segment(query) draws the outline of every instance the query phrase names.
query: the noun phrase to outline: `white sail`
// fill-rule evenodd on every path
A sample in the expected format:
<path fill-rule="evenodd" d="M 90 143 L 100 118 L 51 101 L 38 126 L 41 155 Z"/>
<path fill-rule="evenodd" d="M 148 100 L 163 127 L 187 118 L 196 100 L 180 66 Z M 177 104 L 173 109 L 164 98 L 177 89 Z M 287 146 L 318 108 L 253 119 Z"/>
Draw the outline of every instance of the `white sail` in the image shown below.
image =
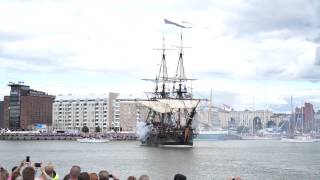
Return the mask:
<path fill-rule="evenodd" d="M 191 109 L 197 106 L 199 102 L 199 100 L 188 100 L 170 99 L 156 99 L 158 100 L 146 101 L 137 101 L 140 103 L 145 106 L 150 108 L 157 112 L 164 113 L 168 113 L 173 111 L 177 109 Z"/>
<path fill-rule="evenodd" d="M 159 99 L 158 101 L 169 106 L 172 109 L 191 109 L 197 106 L 200 100 L 196 100 L 192 99 L 188 100 L 184 99 L 185 100 L 175 99 Z"/>
<path fill-rule="evenodd" d="M 157 112 L 164 113 L 169 113 L 171 109 L 167 104 L 159 102 L 160 101 L 155 100 L 153 101 L 138 101 L 138 102 L 147 107 L 152 109 L 153 110 Z"/>

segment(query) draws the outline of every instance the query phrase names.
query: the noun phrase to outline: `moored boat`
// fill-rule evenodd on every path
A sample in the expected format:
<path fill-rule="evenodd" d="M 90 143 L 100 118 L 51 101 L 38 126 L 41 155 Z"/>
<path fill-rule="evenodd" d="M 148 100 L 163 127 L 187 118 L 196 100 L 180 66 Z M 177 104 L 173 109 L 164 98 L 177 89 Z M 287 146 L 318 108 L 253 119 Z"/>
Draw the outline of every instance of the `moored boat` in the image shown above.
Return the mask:
<path fill-rule="evenodd" d="M 105 143 L 111 141 L 109 139 L 105 139 L 91 138 L 81 138 L 76 140 L 81 143 Z"/>
<path fill-rule="evenodd" d="M 320 139 L 315 139 L 310 136 L 294 136 L 293 138 L 289 138 L 285 137 L 281 138 L 281 142 L 288 143 L 312 143 L 320 141 L 318 140 Z"/>

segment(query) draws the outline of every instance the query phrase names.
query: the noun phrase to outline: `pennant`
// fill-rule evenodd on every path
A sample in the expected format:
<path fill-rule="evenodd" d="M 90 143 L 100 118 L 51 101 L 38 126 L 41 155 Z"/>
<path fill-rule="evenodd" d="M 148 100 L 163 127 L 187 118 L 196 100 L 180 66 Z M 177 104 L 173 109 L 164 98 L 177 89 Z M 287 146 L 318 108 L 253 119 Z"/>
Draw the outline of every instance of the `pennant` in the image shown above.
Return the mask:
<path fill-rule="evenodd" d="M 186 28 L 186 27 L 176 23 L 168 20 L 166 19 L 164 19 L 166 25 L 167 24 L 171 24 L 177 26 L 181 28 Z"/>

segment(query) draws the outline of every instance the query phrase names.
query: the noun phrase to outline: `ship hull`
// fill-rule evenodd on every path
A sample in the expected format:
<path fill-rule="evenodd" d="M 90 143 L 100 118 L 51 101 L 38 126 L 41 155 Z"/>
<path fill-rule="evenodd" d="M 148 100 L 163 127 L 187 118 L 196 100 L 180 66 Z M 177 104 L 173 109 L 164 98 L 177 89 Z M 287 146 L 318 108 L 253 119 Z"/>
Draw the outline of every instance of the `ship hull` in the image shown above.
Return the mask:
<path fill-rule="evenodd" d="M 166 147 L 192 147 L 193 145 L 193 134 L 191 131 L 187 137 L 187 139 L 184 133 L 178 131 L 176 132 L 168 133 L 164 134 L 158 133 L 150 133 L 146 139 L 141 141 L 142 145 L 147 146 Z"/>

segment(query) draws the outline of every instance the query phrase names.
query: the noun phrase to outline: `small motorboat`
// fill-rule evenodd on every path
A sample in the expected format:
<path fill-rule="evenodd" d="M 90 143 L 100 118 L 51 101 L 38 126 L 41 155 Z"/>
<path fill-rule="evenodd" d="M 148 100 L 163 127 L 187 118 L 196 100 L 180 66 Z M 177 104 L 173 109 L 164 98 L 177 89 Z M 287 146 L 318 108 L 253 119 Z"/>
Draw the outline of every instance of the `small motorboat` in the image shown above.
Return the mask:
<path fill-rule="evenodd" d="M 91 138 L 81 138 L 76 140 L 81 143 L 105 143 L 111 141 L 109 139 L 105 139 Z"/>

